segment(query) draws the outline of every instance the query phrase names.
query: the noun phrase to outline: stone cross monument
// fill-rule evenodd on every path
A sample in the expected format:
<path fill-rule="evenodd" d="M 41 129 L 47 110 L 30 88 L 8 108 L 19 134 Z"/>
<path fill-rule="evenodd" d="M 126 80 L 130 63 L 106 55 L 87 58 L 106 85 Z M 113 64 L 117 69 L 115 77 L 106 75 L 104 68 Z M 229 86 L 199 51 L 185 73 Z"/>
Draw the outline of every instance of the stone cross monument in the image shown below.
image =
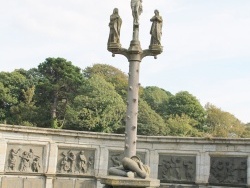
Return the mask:
<path fill-rule="evenodd" d="M 149 49 L 142 50 L 139 39 L 139 17 L 143 11 L 142 4 L 142 0 L 131 0 L 131 6 L 133 18 L 133 32 L 132 39 L 130 43 L 130 47 L 127 49 L 121 47 L 120 40 L 120 33 L 122 22 L 118 12 L 117 8 L 114 9 L 113 13 L 110 17 L 110 24 L 109 22 L 110 31 L 107 49 L 111 52 L 113 57 L 117 54 L 123 55 L 128 59 L 129 63 L 129 72 L 127 106 L 126 118 L 125 141 L 125 157 L 129 158 L 136 155 L 137 129 L 138 105 L 138 93 L 140 85 L 139 80 L 140 64 L 143 58 L 147 56 L 154 56 L 156 60 L 158 54 L 162 54 L 163 48 L 161 45 L 162 25 L 163 20 L 161 16 L 159 15 L 159 11 L 155 9 L 154 13 L 155 15 L 149 20 L 152 22 L 151 31 L 150 29 L 151 39 Z"/>
<path fill-rule="evenodd" d="M 128 188 L 135 187 L 140 188 L 159 187 L 160 181 L 156 179 L 149 179 L 150 169 L 147 165 L 144 165 L 136 155 L 137 131 L 138 103 L 138 94 L 140 85 L 139 80 L 140 64 L 143 58 L 147 56 L 154 56 L 155 58 L 162 53 L 163 49 L 161 45 L 162 25 L 163 20 L 158 10 L 154 11 L 154 16 L 150 20 L 152 24 L 150 32 L 151 36 L 150 44 L 148 49 L 142 50 L 139 39 L 139 18 L 143 10 L 142 5 L 142 0 L 131 0 L 131 6 L 133 18 L 133 33 L 129 48 L 127 49 L 121 47 L 120 40 L 120 35 L 122 20 L 119 15 L 119 12 L 117 8 L 114 9 L 112 14 L 110 17 L 110 22 L 109 24 L 110 30 L 107 48 L 111 52 L 113 57 L 117 54 L 124 55 L 128 59 L 129 63 L 128 97 L 127 98 L 126 126 L 125 131 L 125 148 L 124 152 L 125 156 L 121 162 L 123 164 L 118 167 L 111 167 L 109 170 L 109 175 L 115 175 L 101 178 L 101 183 L 105 184 L 105 188 Z"/>

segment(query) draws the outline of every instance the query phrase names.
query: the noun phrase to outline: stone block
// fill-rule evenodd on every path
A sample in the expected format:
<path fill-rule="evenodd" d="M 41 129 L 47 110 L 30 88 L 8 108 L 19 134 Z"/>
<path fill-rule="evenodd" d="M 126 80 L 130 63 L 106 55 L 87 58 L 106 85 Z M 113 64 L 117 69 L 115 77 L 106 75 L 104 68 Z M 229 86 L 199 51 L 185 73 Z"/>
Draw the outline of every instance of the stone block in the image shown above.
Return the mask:
<path fill-rule="evenodd" d="M 24 179 L 24 188 L 44 188 L 45 182 L 45 180 L 41 178 L 37 179 L 38 178 L 27 178 L 29 179 Z"/>
<path fill-rule="evenodd" d="M 130 178 L 115 176 L 106 176 L 101 178 L 101 183 L 105 185 L 112 186 L 114 187 L 112 188 L 142 188 L 159 187 L 160 185 L 160 180 L 154 179 L 144 179 Z"/>
<path fill-rule="evenodd" d="M 75 185 L 75 187 L 73 188 L 96 188 L 96 182 L 93 180 L 76 180 Z"/>
<path fill-rule="evenodd" d="M 14 177 L 3 177 L 2 180 L 2 188 L 24 188 L 23 185 L 23 180 L 22 178 Z"/>
<path fill-rule="evenodd" d="M 55 179 L 53 182 L 53 188 L 74 188 L 74 179 Z"/>

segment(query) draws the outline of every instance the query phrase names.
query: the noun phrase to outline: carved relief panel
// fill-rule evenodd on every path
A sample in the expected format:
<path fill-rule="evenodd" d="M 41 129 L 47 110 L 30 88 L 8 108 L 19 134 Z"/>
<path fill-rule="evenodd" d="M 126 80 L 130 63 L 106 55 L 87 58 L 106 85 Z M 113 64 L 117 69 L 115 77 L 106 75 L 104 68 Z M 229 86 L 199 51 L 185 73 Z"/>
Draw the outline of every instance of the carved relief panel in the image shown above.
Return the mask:
<path fill-rule="evenodd" d="M 109 153 L 108 168 L 109 169 L 111 167 L 116 167 L 121 165 L 121 161 L 124 157 L 124 152 L 122 151 L 116 151 L 110 150 Z M 145 164 L 145 153 L 141 152 L 137 152 L 137 156 L 141 159 L 142 163 Z"/>
<path fill-rule="evenodd" d="M 189 183 L 193 183 L 195 182 L 196 172 L 196 157 L 194 156 L 178 156 L 164 155 L 160 155 L 159 158 L 158 175 L 158 179 L 160 179 L 162 183 L 167 182 Z"/>
<path fill-rule="evenodd" d="M 94 175 L 94 168 L 95 154 L 95 150 L 91 149 L 73 149 L 59 148 L 58 152 L 57 173 L 66 174 L 79 174 L 90 175 Z"/>
<path fill-rule="evenodd" d="M 5 167 L 5 171 L 8 172 L 13 172 L 32 173 L 43 173 L 43 153 L 44 151 L 43 146 L 29 145 L 19 145 L 9 144 L 7 148 Z"/>
<path fill-rule="evenodd" d="M 247 158 L 245 157 L 211 157 L 210 162 L 210 170 L 209 183 L 212 184 L 218 184 L 225 185 L 223 184 L 236 185 L 243 185 L 247 184 Z"/>

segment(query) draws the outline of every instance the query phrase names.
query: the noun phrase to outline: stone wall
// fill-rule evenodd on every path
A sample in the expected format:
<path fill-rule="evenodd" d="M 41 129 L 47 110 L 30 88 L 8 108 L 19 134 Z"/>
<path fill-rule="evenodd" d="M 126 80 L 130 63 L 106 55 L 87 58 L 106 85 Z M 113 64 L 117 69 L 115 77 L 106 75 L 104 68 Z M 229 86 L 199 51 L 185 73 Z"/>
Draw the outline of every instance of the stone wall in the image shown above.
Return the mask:
<path fill-rule="evenodd" d="M 84 132 L 24 127 L 20 126 L 0 125 L 0 188 L 101 188 L 102 186 L 99 182 L 99 178 L 106 175 L 109 167 L 119 165 L 119 161 L 123 158 L 124 135 Z M 161 180 L 161 187 L 246 187 L 250 187 L 250 139 L 220 139 L 192 138 L 168 137 L 156 137 L 138 136 L 137 153 L 143 162 L 151 167 L 151 178 L 157 178 Z"/>

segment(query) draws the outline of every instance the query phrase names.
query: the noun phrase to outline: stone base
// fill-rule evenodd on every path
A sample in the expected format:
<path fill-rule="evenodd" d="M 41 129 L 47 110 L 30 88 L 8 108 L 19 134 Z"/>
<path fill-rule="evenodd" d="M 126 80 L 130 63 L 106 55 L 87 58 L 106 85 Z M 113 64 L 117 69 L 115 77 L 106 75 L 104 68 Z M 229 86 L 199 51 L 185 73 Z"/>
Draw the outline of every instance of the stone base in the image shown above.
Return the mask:
<path fill-rule="evenodd" d="M 160 186 L 160 180 L 156 179 L 145 179 L 131 178 L 116 176 L 107 176 L 101 178 L 101 183 L 106 185 L 107 188 L 156 188 Z"/>
<path fill-rule="evenodd" d="M 162 53 L 163 49 L 163 47 L 159 45 L 150 45 L 149 48 L 153 53 L 157 53 L 158 54 Z"/>
<path fill-rule="evenodd" d="M 107 48 L 108 50 L 109 51 L 113 53 L 114 53 L 118 52 L 121 48 L 121 44 L 119 43 L 109 43 Z"/>

